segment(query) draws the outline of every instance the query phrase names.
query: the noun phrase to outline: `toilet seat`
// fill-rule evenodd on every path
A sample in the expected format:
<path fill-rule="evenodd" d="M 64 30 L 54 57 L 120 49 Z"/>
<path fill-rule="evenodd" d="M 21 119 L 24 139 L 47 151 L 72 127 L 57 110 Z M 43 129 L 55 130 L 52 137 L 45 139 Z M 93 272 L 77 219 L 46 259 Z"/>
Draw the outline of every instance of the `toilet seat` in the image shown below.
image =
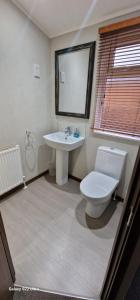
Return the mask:
<path fill-rule="evenodd" d="M 103 201 L 107 199 L 113 192 L 117 186 L 119 182 L 118 180 L 107 175 L 94 171 L 93 171 L 87 175 L 82 181 L 80 185 L 80 189 L 82 194 L 88 198 L 91 199 L 99 201 Z"/>

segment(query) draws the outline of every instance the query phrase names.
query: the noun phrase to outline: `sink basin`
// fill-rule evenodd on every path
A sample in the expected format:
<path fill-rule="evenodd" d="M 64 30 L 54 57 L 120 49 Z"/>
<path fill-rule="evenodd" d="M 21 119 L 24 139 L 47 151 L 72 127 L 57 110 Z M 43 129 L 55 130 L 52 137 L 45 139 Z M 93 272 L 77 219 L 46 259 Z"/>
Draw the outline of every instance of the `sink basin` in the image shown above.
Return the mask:
<path fill-rule="evenodd" d="M 60 131 L 61 132 L 57 132 L 45 135 L 44 138 L 48 146 L 52 147 L 53 148 L 61 150 L 70 151 L 75 149 L 79 147 L 83 144 L 84 140 L 84 137 L 80 137 L 78 138 L 74 137 L 71 135 L 66 137 L 65 133 Z"/>
<path fill-rule="evenodd" d="M 62 185 L 66 183 L 68 180 L 68 167 L 69 155 L 69 151 L 71 151 L 81 146 L 84 142 L 85 138 L 84 137 L 80 137 L 78 138 L 71 136 L 73 135 L 68 136 L 63 132 L 59 131 L 61 132 L 56 132 L 43 136 L 47 145 L 55 149 L 56 149 L 56 181 L 58 185 Z"/>

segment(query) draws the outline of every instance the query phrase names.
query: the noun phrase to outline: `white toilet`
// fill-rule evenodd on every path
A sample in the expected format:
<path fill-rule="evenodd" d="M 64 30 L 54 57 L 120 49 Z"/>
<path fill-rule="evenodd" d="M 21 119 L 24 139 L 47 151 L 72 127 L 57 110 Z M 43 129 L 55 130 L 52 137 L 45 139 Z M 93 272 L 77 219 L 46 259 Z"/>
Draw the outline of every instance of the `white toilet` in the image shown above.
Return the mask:
<path fill-rule="evenodd" d="M 95 166 L 95 170 L 88 174 L 81 182 L 80 186 L 80 190 L 84 197 L 87 201 L 86 209 L 86 213 L 90 216 L 94 218 L 100 217 L 108 205 L 111 199 L 113 193 L 119 184 L 122 174 L 126 158 L 127 152 L 114 148 L 100 146 L 97 151 Z"/>

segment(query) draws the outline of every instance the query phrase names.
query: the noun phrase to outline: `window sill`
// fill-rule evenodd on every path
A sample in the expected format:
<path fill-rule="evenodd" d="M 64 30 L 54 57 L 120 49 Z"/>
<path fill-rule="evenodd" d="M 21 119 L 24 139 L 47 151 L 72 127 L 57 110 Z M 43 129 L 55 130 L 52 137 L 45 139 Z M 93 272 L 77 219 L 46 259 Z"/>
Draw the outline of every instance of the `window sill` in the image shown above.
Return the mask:
<path fill-rule="evenodd" d="M 134 137 L 132 136 L 121 134 L 111 132 L 103 131 L 93 130 L 93 134 L 94 133 L 98 135 L 105 136 L 103 137 L 107 136 L 105 137 L 111 137 L 119 139 L 126 141 L 132 141 L 138 143 L 140 143 L 140 137 L 136 137 L 134 135 Z"/>

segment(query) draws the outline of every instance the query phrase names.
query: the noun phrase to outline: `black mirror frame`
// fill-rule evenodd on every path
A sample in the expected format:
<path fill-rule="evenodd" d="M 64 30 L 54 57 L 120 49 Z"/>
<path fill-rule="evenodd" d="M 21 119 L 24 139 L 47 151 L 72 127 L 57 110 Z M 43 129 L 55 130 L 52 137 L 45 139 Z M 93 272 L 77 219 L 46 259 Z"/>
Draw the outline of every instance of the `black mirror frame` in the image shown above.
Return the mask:
<path fill-rule="evenodd" d="M 55 51 L 55 111 L 56 115 L 67 116 L 80 118 L 89 119 L 90 111 L 91 98 L 92 86 L 93 76 L 94 64 L 95 50 L 96 42 L 94 41 L 95 42 L 91 42 L 75 46 L 68 48 L 63 49 Z M 86 49 L 88 48 L 90 49 L 89 56 L 88 71 L 87 86 L 86 95 L 85 112 L 84 114 L 76 113 L 65 112 L 59 111 L 59 55 L 77 51 L 85 49 Z"/>

